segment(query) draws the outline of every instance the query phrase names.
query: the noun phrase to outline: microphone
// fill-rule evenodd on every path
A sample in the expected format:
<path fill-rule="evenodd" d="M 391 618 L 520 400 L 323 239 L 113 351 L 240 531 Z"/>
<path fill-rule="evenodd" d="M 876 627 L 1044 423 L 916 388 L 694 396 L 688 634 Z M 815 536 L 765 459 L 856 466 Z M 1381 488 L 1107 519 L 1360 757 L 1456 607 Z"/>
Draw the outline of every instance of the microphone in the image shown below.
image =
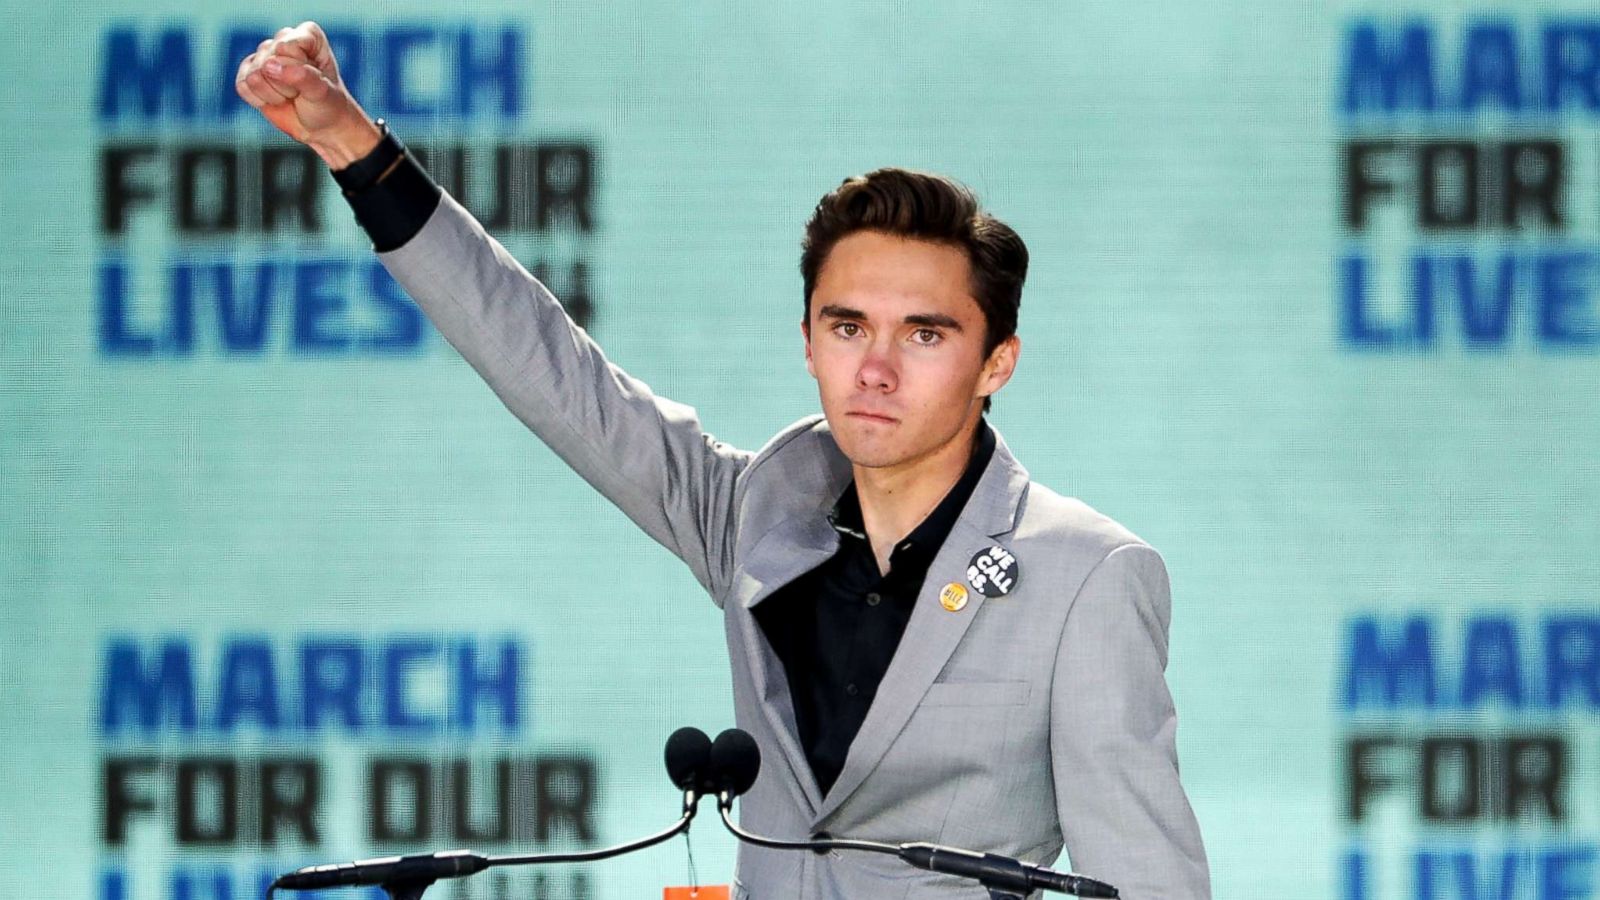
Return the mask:
<path fill-rule="evenodd" d="M 718 796 L 719 809 L 731 808 L 733 798 L 746 793 L 753 785 L 759 773 L 761 761 L 759 748 L 751 735 L 742 730 L 735 728 L 722 731 L 710 748 L 710 766 L 713 788 Z"/>
<path fill-rule="evenodd" d="M 805 841 L 783 841 L 754 835 L 739 828 L 729 817 L 733 798 L 750 790 L 760 769 L 760 750 L 752 737 L 742 730 L 730 729 L 720 734 L 711 748 L 711 765 L 719 796 L 719 810 L 725 826 L 741 841 L 768 848 L 813 850 L 847 849 L 895 855 L 918 868 L 974 879 L 993 891 L 1015 891 L 1024 894 L 1040 889 L 1092 898 L 1119 898 L 1117 888 L 1103 882 L 1006 857 L 926 843 L 889 844 L 870 841 L 831 838 Z"/>
<path fill-rule="evenodd" d="M 279 876 L 273 883 L 273 888 L 299 891 L 348 886 L 430 882 L 444 878 L 462 877 L 476 873 L 492 865 L 490 859 L 466 850 L 456 850 L 430 854 L 377 858 L 340 864 L 312 866 Z"/>
<path fill-rule="evenodd" d="M 1103 882 L 1002 856 L 925 843 L 901 844 L 895 852 L 900 858 L 922 869 L 976 879 L 985 885 L 1026 892 L 1041 889 L 1090 898 L 1118 898 L 1117 888 Z"/>
<path fill-rule="evenodd" d="M 713 744 L 710 738 L 700 729 L 686 726 L 675 731 L 668 739 L 664 754 L 666 767 L 672 783 L 685 793 L 684 801 L 686 810 L 696 805 L 702 796 L 717 792 L 712 779 L 713 770 L 712 757 Z"/>

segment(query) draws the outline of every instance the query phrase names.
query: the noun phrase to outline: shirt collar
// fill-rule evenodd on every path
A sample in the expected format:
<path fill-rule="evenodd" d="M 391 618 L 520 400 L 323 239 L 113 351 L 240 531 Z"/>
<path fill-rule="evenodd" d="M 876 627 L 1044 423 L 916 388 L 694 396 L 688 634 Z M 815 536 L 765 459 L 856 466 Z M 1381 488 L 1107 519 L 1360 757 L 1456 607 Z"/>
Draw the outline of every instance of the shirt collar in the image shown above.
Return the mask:
<path fill-rule="evenodd" d="M 986 419 L 980 417 L 973 444 L 972 454 L 964 472 L 932 512 L 897 545 L 891 555 L 890 570 L 894 570 L 896 560 L 906 553 L 930 563 L 954 526 L 992 457 L 996 446 L 996 438 Z M 842 535 L 860 540 L 867 540 L 859 498 L 853 479 L 827 515 L 829 524 Z"/>

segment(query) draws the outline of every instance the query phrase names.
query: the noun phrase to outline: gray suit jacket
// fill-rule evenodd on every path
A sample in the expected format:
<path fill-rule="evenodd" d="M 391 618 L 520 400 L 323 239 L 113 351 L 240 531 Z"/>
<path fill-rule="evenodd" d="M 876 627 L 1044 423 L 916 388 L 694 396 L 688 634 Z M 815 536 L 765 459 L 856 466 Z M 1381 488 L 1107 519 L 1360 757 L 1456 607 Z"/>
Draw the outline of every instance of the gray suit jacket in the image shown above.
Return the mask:
<path fill-rule="evenodd" d="M 800 839 L 824 830 L 837 837 L 945 843 L 1050 864 L 1066 846 L 1074 870 L 1116 884 L 1130 900 L 1197 900 L 1209 897 L 1208 871 L 1198 827 L 1179 781 L 1173 704 L 1164 678 L 1170 600 L 1166 571 L 1157 553 L 1125 529 L 1081 503 L 1033 483 L 1002 441 L 931 568 L 901 643 L 831 791 L 822 796 L 799 743 L 784 672 L 751 612 L 779 587 L 834 554 L 838 538 L 824 516 L 851 479 L 851 468 L 819 416 L 792 425 L 755 453 L 732 448 L 704 433 L 692 409 L 660 397 L 610 363 L 546 290 L 448 194 L 421 232 L 380 260 L 516 416 L 647 533 L 685 561 L 724 614 L 737 723 L 754 736 L 764 755 L 761 778 L 740 804 L 741 824 L 761 834 Z M 974 883 L 913 869 L 893 857 L 838 851 L 826 855 L 740 846 L 734 893 L 737 898 L 983 898 Z M 976 590 L 959 612 L 948 612 L 937 598 L 946 583 L 967 583 L 969 560 L 995 544 L 1011 552 L 1018 564 L 1016 584 L 1007 595 L 987 599 Z"/>

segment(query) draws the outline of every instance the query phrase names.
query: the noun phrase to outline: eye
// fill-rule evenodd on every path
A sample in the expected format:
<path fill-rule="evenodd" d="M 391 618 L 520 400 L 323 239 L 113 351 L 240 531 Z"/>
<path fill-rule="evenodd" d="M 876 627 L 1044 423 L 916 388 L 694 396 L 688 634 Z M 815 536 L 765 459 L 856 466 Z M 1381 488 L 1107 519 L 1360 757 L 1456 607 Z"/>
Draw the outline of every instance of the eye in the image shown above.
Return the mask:
<path fill-rule="evenodd" d="M 930 346 L 938 343 L 942 338 L 942 334 L 937 330 L 930 328 L 918 328 L 913 333 L 913 342 L 925 346 Z"/>
<path fill-rule="evenodd" d="M 843 337 L 854 337 L 861 332 L 861 328 L 858 323 L 849 321 L 843 321 L 836 323 L 833 327 L 833 331 L 837 334 Z"/>

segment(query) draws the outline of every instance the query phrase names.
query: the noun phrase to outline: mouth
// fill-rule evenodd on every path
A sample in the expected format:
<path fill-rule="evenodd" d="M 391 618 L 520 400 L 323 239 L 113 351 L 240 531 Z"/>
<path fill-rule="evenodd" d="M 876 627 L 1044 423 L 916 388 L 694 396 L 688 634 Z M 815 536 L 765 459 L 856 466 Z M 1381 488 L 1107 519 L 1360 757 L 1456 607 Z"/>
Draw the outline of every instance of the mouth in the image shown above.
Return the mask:
<path fill-rule="evenodd" d="M 847 413 L 847 417 L 862 421 L 883 424 L 894 424 L 898 422 L 898 419 L 884 415 L 861 411 L 852 411 Z"/>

